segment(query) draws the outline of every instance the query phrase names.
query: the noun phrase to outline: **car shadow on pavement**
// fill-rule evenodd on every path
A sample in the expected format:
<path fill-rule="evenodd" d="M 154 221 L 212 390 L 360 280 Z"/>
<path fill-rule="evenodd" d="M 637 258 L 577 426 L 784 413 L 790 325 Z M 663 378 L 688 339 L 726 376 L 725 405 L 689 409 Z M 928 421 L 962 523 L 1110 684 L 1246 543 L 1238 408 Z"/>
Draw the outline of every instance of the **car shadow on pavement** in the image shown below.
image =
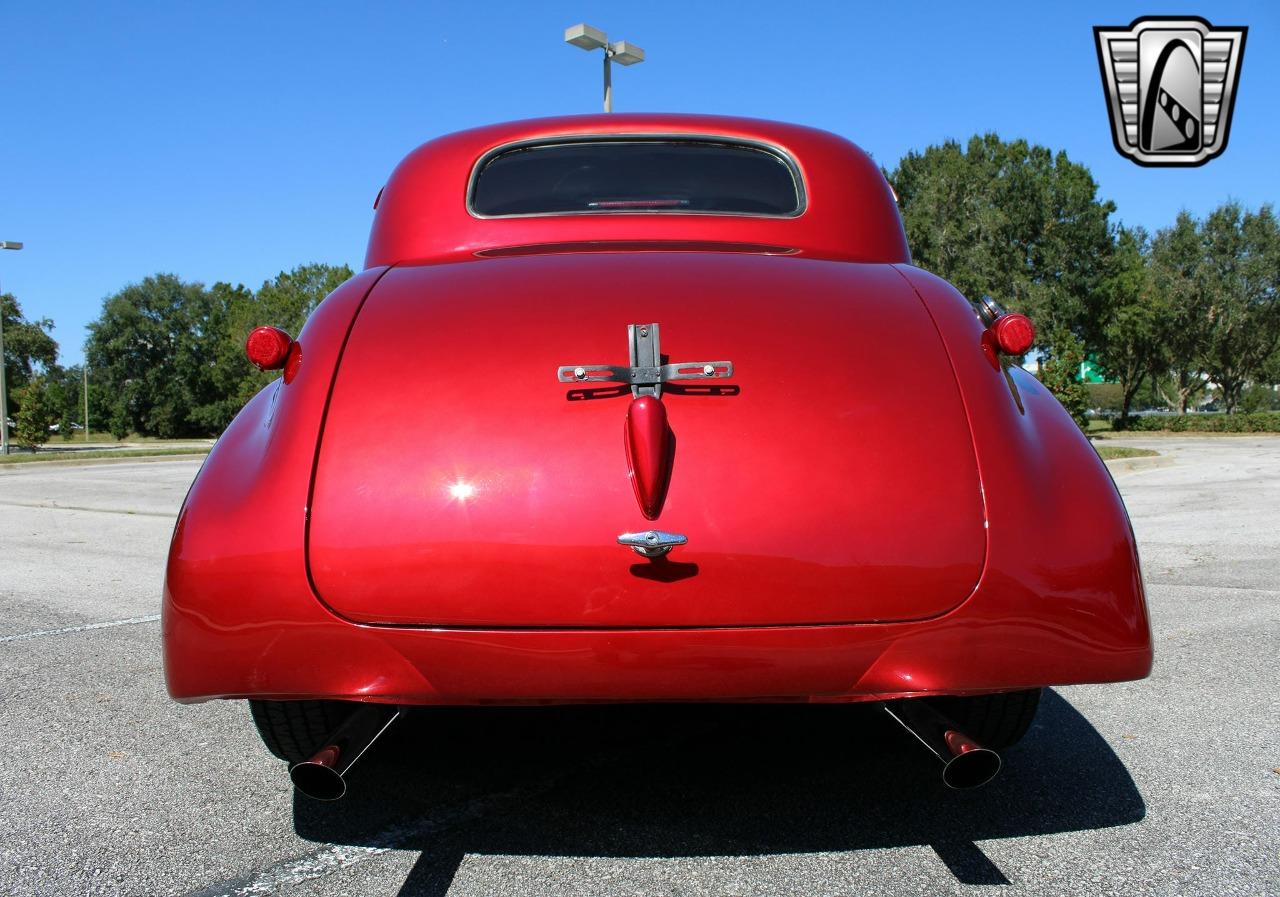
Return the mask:
<path fill-rule="evenodd" d="M 520 709 L 434 709 L 418 711 L 399 723 L 353 772 L 348 798 L 330 805 L 295 794 L 294 817 L 297 834 L 312 841 L 422 852 L 400 891 L 401 897 L 444 894 L 466 854 L 569 857 L 650 857 L 745 856 L 929 845 L 961 883 L 1008 884 L 1009 878 L 987 858 L 975 841 L 1103 828 L 1142 820 L 1146 807 L 1127 769 L 1097 731 L 1065 699 L 1047 690 L 1034 726 L 1021 744 L 1005 753 L 1006 766 L 994 783 L 973 792 L 952 792 L 941 783 L 939 764 L 873 705 L 645 705 Z"/>

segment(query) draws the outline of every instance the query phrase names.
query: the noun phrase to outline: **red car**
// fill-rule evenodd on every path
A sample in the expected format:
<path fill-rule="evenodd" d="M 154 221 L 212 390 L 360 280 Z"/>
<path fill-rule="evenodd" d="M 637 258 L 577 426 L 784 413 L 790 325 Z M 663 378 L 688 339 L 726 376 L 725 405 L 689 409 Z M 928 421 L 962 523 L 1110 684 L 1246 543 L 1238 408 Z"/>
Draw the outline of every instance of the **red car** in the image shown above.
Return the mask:
<path fill-rule="evenodd" d="M 799 126 L 727 117 L 617 114 L 515 122 L 453 134 L 421 145 L 397 167 L 379 196 L 364 270 L 328 296 L 296 337 L 266 326 L 249 335 L 249 358 L 283 375 L 245 406 L 211 453 L 179 514 L 168 563 L 162 616 L 167 684 L 175 700 L 247 699 L 267 747 L 290 764 L 300 790 L 321 798 L 341 796 L 346 771 L 401 710 L 418 705 L 660 701 L 880 702 L 945 763 L 945 779 L 956 787 L 984 782 L 1031 722 L 1042 686 L 1132 680 L 1148 675 L 1153 654 L 1139 566 L 1127 513 L 1102 462 L 1061 405 L 1013 360 L 1034 342 L 1032 324 L 912 266 L 893 192 L 869 157 L 841 137 Z"/>

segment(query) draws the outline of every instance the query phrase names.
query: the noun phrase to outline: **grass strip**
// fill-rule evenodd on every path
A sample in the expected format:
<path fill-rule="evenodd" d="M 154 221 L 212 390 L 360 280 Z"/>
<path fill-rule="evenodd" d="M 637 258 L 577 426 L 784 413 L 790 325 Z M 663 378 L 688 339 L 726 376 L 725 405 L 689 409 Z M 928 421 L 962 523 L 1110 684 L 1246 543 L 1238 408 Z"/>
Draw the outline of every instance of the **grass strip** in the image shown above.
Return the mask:
<path fill-rule="evenodd" d="M 212 446 L 183 448 L 155 448 L 111 450 L 67 451 L 47 450 L 34 453 L 11 454 L 6 456 L 0 456 L 0 465 L 64 461 L 72 461 L 111 458 L 130 458 L 181 455 L 206 455 Z"/>
<path fill-rule="evenodd" d="M 1103 460 L 1109 460 L 1139 457 L 1149 457 L 1159 455 L 1157 451 L 1151 449 L 1108 445 L 1094 445 L 1095 448 Z"/>

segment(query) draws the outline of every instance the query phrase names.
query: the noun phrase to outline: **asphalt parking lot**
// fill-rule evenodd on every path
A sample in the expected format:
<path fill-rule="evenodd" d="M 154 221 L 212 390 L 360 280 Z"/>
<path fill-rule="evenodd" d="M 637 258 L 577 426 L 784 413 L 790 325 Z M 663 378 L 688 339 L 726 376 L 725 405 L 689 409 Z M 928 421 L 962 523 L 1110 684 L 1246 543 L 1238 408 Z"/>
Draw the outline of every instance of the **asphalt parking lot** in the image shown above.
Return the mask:
<path fill-rule="evenodd" d="M 1156 671 L 1143 682 L 1057 689 L 1047 695 L 1036 725 L 993 784 L 975 793 L 947 792 L 923 753 L 874 709 L 865 707 L 646 707 L 422 712 L 396 728 L 353 776 L 352 796 L 336 805 L 293 795 L 282 764 L 266 754 L 241 703 L 172 704 L 165 694 L 159 658 L 159 593 L 169 529 L 198 462 L 164 461 L 77 466 L 37 464 L 0 467 L 0 895 L 88 895 L 672 895 L 1042 894 L 1273 895 L 1280 894 L 1280 437 L 1153 439 L 1173 464 L 1118 473 L 1141 546 L 1156 639 Z"/>

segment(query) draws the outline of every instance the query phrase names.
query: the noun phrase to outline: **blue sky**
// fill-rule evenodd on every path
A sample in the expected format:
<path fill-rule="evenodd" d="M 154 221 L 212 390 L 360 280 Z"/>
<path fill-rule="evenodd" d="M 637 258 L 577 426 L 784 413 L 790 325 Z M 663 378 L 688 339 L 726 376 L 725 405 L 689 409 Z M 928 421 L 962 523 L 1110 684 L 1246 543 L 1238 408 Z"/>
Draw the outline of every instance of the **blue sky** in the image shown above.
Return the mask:
<path fill-rule="evenodd" d="M 683 2 L 289 3 L 41 3 L 0 1 L 0 239 L 25 241 L 27 249 L 0 255 L 0 290 L 16 292 L 28 316 L 54 318 L 65 364 L 81 360 L 85 324 L 97 317 L 104 296 L 160 270 L 208 283 L 223 279 L 255 287 L 284 268 L 315 261 L 361 265 L 373 198 L 395 163 L 416 144 L 442 133 L 495 121 L 598 110 L 600 60 L 561 42 L 563 28 L 583 20 L 646 49 L 646 63 L 614 72 L 617 110 L 715 112 L 796 121 L 845 134 L 890 168 L 909 149 L 989 130 L 1050 146 L 1089 166 L 1123 221 L 1156 229 L 1185 208 L 1200 216 L 1228 197 L 1255 206 L 1280 199 L 1280 3 L 1060 4 Z M 1118 156 L 1111 143 L 1091 32 L 1092 25 L 1126 25 L 1140 14 L 1186 14 L 1251 28 L 1227 154 L 1199 169 L 1145 170 Z"/>

